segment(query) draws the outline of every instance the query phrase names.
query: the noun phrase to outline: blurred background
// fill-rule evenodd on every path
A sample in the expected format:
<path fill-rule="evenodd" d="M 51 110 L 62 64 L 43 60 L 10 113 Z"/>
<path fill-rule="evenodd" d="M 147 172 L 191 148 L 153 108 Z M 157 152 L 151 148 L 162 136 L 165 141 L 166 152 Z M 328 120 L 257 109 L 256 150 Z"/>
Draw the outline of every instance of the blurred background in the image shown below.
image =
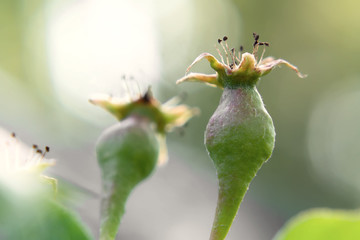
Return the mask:
<path fill-rule="evenodd" d="M 0 0 L 0 125 L 9 131 L 14 131 L 26 143 L 52 146 L 49 157 L 57 159 L 57 165 L 51 169 L 49 174 L 59 179 L 60 184 L 73 184 L 81 196 L 69 203 L 87 224 L 94 235 L 98 234 L 101 181 L 94 150 L 96 139 L 103 130 L 116 121 L 110 114 L 88 103 L 88 98 L 95 93 L 104 93 L 122 97 L 130 96 L 135 97 L 151 84 L 156 98 L 165 101 L 175 95 L 188 95 L 184 103 L 201 108 L 201 116 L 192 119 L 184 131 L 175 131 L 168 136 L 168 143 L 170 156 L 169 163 L 136 189 L 129 200 L 118 239 L 144 240 L 170 239 L 175 240 L 208 239 L 216 205 L 217 187 L 215 171 L 203 145 L 203 134 L 208 120 L 219 102 L 221 90 L 198 84 L 175 85 L 175 81 L 184 75 L 186 69 L 201 52 L 217 53 L 214 47 L 219 37 L 228 36 L 230 46 L 237 48 L 243 44 L 245 51 L 252 51 L 252 32 L 259 33 L 261 41 L 267 41 L 271 44 L 264 55 L 287 59 L 309 77 L 300 80 L 291 70 L 284 67 L 275 69 L 260 81 L 258 88 L 276 127 L 276 146 L 272 157 L 261 169 L 252 183 L 227 239 L 247 239 L 254 240 L 271 239 L 287 219 L 302 210 L 314 207 L 324 207 L 354 209 L 360 205 L 360 177 L 358 173 L 360 150 L 360 69 L 358 57 L 360 50 L 360 28 L 359 1 L 343 0 L 341 4 L 333 0 L 304 1 L 216 0 L 132 0 Z M 201 62 L 191 71 L 212 73 L 207 62 Z"/>

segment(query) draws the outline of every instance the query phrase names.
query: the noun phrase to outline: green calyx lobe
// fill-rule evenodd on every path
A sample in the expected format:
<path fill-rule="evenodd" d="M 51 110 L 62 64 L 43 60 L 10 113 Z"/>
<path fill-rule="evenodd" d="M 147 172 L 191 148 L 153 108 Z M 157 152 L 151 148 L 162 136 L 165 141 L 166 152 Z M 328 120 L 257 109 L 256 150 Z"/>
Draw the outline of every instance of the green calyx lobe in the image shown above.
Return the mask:
<path fill-rule="evenodd" d="M 218 71 L 218 80 L 221 84 L 223 88 L 236 89 L 241 87 L 245 88 L 250 87 L 255 87 L 259 79 L 263 74 L 260 69 L 256 68 L 256 62 L 253 56 L 244 54 L 243 60 L 239 66 L 232 67 L 235 69 L 225 69 L 225 71 Z"/>
<path fill-rule="evenodd" d="M 255 86 L 241 85 L 234 89 L 225 87 L 218 107 L 208 123 L 205 134 L 205 144 L 208 152 L 215 166 L 219 183 L 218 202 L 210 240 L 221 240 L 225 238 L 236 215 L 241 202 L 248 188 L 250 183 L 262 165 L 271 155 L 274 147 L 275 137 L 275 132 L 272 120 L 264 107 L 262 100 Z"/>
<path fill-rule="evenodd" d="M 223 74 L 219 74 L 219 82 L 221 82 L 222 87 L 225 88 L 231 89 L 244 88 L 254 88 L 258 81 L 260 76 L 260 73 L 256 72 L 237 72 L 239 73 L 234 73 L 230 75 L 226 74 L 222 75 Z"/>
<path fill-rule="evenodd" d="M 120 121 L 132 115 L 137 115 L 142 116 L 150 120 L 155 123 L 158 132 L 164 134 L 166 125 L 169 120 L 167 115 L 159 108 L 160 104 L 152 97 L 152 93 L 150 88 L 145 94 L 138 99 L 124 104 L 114 104 L 110 101 L 106 101 L 102 102 L 103 107 L 105 108 L 112 114 Z"/>
<path fill-rule="evenodd" d="M 109 96 L 96 97 L 89 100 L 92 103 L 105 109 L 113 115 L 120 121 L 130 116 L 137 115 L 145 118 L 149 120 L 149 123 L 154 124 L 155 129 L 158 134 L 165 136 L 166 132 L 170 132 L 173 128 L 182 126 L 191 118 L 199 113 L 198 108 L 191 108 L 186 105 L 178 104 L 182 99 L 175 97 L 163 104 L 162 104 L 153 97 L 150 87 L 144 95 L 137 99 L 129 102 L 123 102 Z"/>
<path fill-rule="evenodd" d="M 153 171 L 157 164 L 159 149 L 159 145 L 155 133 L 146 119 L 133 115 L 103 132 L 98 141 L 96 150 L 98 161 L 102 171 L 103 187 L 103 191 L 101 211 L 101 216 L 100 239 L 105 240 L 115 239 L 121 219 L 125 211 L 125 204 L 128 197 L 134 187 L 149 176 Z"/>

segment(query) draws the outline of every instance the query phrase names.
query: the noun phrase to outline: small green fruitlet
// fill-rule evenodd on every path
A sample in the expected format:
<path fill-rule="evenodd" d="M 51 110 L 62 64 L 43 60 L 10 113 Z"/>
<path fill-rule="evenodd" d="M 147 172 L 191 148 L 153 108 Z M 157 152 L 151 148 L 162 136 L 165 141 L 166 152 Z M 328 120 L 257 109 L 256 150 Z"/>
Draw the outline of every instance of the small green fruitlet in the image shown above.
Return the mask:
<path fill-rule="evenodd" d="M 150 88 L 146 93 L 137 100 L 126 103 L 122 102 L 117 99 L 107 96 L 95 97 L 89 100 L 92 104 L 98 105 L 104 108 L 114 115 L 120 122 L 105 130 L 100 136 L 96 146 L 97 157 L 102 173 L 103 190 L 101 212 L 100 240 L 106 240 L 115 239 L 121 219 L 125 211 L 125 206 L 127 198 L 136 185 L 148 177 L 154 170 L 157 164 L 163 164 L 167 159 L 167 154 L 165 138 L 166 132 L 170 131 L 175 127 L 181 126 L 199 111 L 195 108 L 190 108 L 185 105 L 177 105 L 178 99 L 175 98 L 168 102 L 162 105 L 153 97 Z"/>
<path fill-rule="evenodd" d="M 205 133 L 205 144 L 208 152 L 216 168 L 219 186 L 217 208 L 210 238 L 212 240 L 224 240 L 236 215 L 241 202 L 248 189 L 250 183 L 264 162 L 270 158 L 274 147 L 275 137 L 274 125 L 270 116 L 266 110 L 259 94 L 256 88 L 256 84 L 260 77 L 268 73 L 277 65 L 283 64 L 294 70 L 300 77 L 304 77 L 297 68 L 286 61 L 281 59 L 268 58 L 257 60 L 257 53 L 259 46 L 269 47 L 268 42 L 259 42 L 259 35 L 254 33 L 255 39 L 253 53 L 242 53 L 242 46 L 237 55 L 235 49 L 229 49 L 227 42 L 227 37 L 218 40 L 226 55 L 226 64 L 219 49 L 217 50 L 221 58 L 221 63 L 212 55 L 208 53 L 201 54 L 190 66 L 187 71 L 196 63 L 204 58 L 209 61 L 211 67 L 215 70 L 217 74 L 209 74 L 191 73 L 178 80 L 177 83 L 189 81 L 201 82 L 223 89 L 223 93 L 219 105 L 209 121 Z"/>

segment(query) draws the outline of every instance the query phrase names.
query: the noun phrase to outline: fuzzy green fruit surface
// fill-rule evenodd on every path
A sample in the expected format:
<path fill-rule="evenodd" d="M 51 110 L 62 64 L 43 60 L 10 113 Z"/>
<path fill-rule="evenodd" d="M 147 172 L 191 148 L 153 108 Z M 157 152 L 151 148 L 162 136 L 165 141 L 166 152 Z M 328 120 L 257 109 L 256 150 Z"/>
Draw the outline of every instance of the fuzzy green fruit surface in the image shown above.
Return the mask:
<path fill-rule="evenodd" d="M 248 188 L 250 183 L 262 165 L 271 155 L 274 147 L 275 137 L 275 132 L 272 120 L 264 107 L 262 100 L 255 86 L 246 86 L 235 89 L 225 88 L 218 107 L 209 121 L 205 134 L 205 145 L 216 169 L 219 183 L 219 190 L 217 207 L 212 231 L 210 239 L 213 240 L 225 239 L 227 233 L 236 215 L 241 202 Z"/>
<path fill-rule="evenodd" d="M 121 219 L 124 213 L 126 201 L 129 195 L 136 185 L 148 177 L 156 167 L 157 163 L 159 147 L 155 132 L 146 118 L 132 116 L 124 120 L 105 130 L 100 137 L 96 147 L 98 162 L 101 168 L 103 183 L 103 191 L 101 211 L 101 215 L 100 240 L 115 239 Z"/>

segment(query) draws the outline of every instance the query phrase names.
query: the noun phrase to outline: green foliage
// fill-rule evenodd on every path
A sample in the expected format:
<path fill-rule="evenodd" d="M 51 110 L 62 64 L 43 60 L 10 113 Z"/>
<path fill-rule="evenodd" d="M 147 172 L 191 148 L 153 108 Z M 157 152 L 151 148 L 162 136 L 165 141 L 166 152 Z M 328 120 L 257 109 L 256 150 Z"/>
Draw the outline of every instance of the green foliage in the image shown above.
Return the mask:
<path fill-rule="evenodd" d="M 359 211 L 332 210 L 330 209 L 312 209 L 299 214 L 288 221 L 275 237 L 274 240 L 345 240 L 349 240 L 360 239 L 360 215 Z"/>
<path fill-rule="evenodd" d="M 53 199 L 47 197 L 43 195 L 35 195 L 30 197 L 25 195 L 17 194 L 2 186 L 0 186 L 0 239 L 15 240 L 24 240 L 29 239 L 46 240 L 50 239 L 55 240 L 88 240 L 92 239 L 87 229 L 76 215 L 69 210 L 65 208 Z"/>

